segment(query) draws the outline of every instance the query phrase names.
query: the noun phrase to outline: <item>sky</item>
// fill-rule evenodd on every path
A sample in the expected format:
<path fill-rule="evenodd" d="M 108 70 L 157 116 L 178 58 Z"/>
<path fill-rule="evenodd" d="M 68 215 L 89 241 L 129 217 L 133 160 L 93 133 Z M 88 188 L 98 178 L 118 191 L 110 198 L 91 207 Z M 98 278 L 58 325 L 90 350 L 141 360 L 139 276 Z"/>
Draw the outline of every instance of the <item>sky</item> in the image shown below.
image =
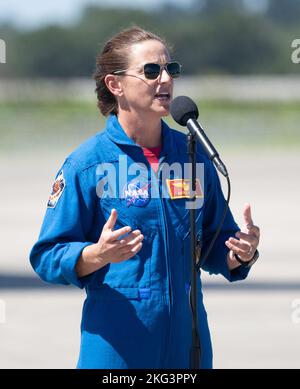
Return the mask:
<path fill-rule="evenodd" d="M 7 21 L 12 22 L 18 26 L 26 28 L 33 28 L 53 22 L 58 23 L 70 23 L 78 17 L 83 7 L 88 4 L 92 4 L 116 6 L 138 7 L 146 9 L 154 8 L 166 2 L 167 0 L 22 0 L 0 0 L 0 23 Z M 191 4 L 193 0 L 169 0 L 168 3 L 172 3 L 181 6 L 184 4 L 187 5 Z"/>

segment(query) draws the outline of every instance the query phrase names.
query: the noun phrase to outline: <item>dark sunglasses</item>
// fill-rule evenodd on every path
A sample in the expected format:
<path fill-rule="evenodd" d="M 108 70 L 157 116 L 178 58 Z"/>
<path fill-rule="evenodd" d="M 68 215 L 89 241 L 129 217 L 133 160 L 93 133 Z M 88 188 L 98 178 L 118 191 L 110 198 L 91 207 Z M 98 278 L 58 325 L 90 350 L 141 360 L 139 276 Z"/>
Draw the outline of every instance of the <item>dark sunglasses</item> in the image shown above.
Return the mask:
<path fill-rule="evenodd" d="M 157 79 L 158 77 L 161 73 L 162 69 L 166 69 L 167 72 L 171 78 L 175 79 L 180 77 L 181 73 L 181 64 L 175 61 L 173 61 L 162 65 L 155 63 L 148 63 L 143 66 L 143 71 L 146 79 L 153 80 Z M 124 73 L 127 71 L 125 70 L 119 70 L 121 71 L 116 71 L 112 73 L 114 74 L 119 74 Z"/>

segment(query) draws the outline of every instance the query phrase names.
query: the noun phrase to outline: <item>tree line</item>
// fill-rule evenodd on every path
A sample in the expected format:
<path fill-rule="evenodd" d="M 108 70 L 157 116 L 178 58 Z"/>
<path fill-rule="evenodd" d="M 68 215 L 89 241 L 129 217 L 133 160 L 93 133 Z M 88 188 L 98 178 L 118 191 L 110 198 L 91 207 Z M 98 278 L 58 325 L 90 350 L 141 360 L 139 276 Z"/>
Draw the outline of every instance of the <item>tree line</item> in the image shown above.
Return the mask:
<path fill-rule="evenodd" d="M 136 9 L 114 8 L 89 6 L 84 9 L 80 18 L 70 26 L 50 25 L 31 30 L 23 30 L 8 24 L 0 25 L 0 38 L 6 42 L 7 49 L 6 58 L 7 63 L 0 66 L 0 77 L 53 77 L 57 78 L 88 77 L 93 73 L 96 55 L 100 52 L 106 40 L 121 29 L 133 25 L 139 25 L 165 37 L 172 47 L 172 57 L 182 63 L 185 75 L 224 74 L 299 74 L 300 66 L 291 61 L 292 50 L 291 45 L 293 40 L 300 37 L 299 25 L 300 19 L 300 0 L 272 0 L 259 2 L 266 6 L 255 10 L 248 6 L 252 2 L 243 0 L 195 0 L 190 7 L 177 6 L 166 4 L 155 10 L 147 11 Z"/>

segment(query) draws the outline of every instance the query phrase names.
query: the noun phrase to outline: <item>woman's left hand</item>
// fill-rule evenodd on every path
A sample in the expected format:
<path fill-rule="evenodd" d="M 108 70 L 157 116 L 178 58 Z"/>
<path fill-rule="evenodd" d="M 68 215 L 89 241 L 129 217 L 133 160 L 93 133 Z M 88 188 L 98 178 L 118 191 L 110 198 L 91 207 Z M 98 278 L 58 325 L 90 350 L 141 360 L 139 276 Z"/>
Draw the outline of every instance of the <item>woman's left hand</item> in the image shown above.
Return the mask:
<path fill-rule="evenodd" d="M 244 219 L 245 223 L 241 229 L 241 231 L 236 233 L 235 235 L 237 239 L 232 237 L 225 242 L 226 246 L 241 258 L 241 260 L 246 262 L 251 260 L 258 246 L 260 237 L 260 231 L 259 227 L 254 225 L 251 214 L 251 209 L 250 204 L 245 204 L 243 212 Z"/>

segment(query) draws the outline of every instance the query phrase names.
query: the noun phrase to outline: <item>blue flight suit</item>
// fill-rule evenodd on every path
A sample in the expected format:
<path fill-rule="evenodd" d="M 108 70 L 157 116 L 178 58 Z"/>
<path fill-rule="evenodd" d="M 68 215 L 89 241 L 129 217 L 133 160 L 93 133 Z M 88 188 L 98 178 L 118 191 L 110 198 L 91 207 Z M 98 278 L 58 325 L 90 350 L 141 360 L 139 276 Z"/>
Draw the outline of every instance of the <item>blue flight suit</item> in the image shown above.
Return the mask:
<path fill-rule="evenodd" d="M 87 297 L 84 303 L 81 326 L 81 347 L 77 368 L 189 368 L 189 354 L 191 343 L 191 317 L 188 292 L 190 282 L 189 211 L 186 206 L 187 199 L 180 196 L 180 192 L 171 191 L 166 184 L 169 178 L 172 185 L 181 181 L 176 172 L 170 170 L 168 178 L 162 178 L 162 169 L 155 175 L 144 155 L 142 148 L 126 135 L 115 115 L 109 115 L 105 130 L 88 139 L 67 158 L 57 175 L 39 237 L 30 254 L 30 260 L 34 269 L 43 280 L 51 283 L 70 284 L 86 289 Z M 133 257 L 120 263 L 112 263 L 85 277 L 78 278 L 75 271 L 76 263 L 84 247 L 98 241 L 103 227 L 113 207 L 118 211 L 118 217 L 115 228 L 120 228 L 128 224 L 133 229 L 140 229 L 144 236 L 142 249 Z M 198 145 L 197 160 L 203 168 L 200 177 L 200 189 L 203 193 L 201 206 L 196 211 L 198 237 L 202 242 L 204 252 L 219 223 L 225 204 L 218 176 L 214 167 Z M 239 267 L 229 272 L 226 260 L 228 250 L 224 242 L 239 230 L 229 210 L 222 230 L 203 268 L 213 274 L 221 274 L 230 281 L 241 280 L 247 277 L 249 269 Z M 162 148 L 158 165 L 177 163 L 181 166 L 188 161 L 186 135 L 171 129 L 162 120 Z M 212 368 L 212 350 L 206 312 L 203 303 L 200 277 L 198 277 L 198 314 L 201 339 L 201 368 Z M 139 173 L 130 170 L 134 163 L 141 166 Z M 125 159 L 128 166 L 127 174 L 123 167 Z"/>

